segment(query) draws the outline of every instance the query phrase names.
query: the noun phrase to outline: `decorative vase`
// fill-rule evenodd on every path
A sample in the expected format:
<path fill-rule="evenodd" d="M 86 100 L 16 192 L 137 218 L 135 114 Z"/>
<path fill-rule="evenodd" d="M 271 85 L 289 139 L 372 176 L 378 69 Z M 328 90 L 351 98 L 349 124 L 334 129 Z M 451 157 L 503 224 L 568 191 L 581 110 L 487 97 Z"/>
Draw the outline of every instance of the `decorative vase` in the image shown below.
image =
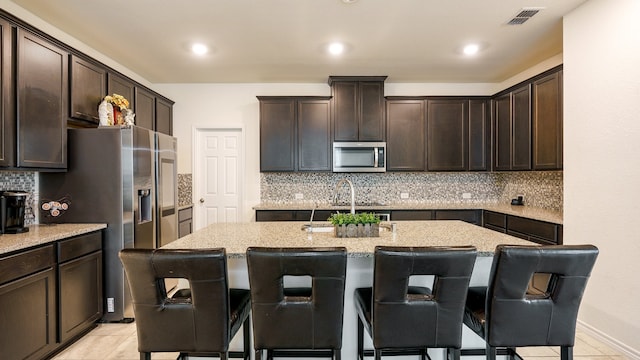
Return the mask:
<path fill-rule="evenodd" d="M 118 106 L 113 105 L 113 119 L 114 125 L 120 125 L 124 123 L 122 113 Z"/>
<path fill-rule="evenodd" d="M 379 237 L 379 224 L 349 224 L 347 225 L 334 225 L 334 237 L 347 238 L 370 237 Z"/>

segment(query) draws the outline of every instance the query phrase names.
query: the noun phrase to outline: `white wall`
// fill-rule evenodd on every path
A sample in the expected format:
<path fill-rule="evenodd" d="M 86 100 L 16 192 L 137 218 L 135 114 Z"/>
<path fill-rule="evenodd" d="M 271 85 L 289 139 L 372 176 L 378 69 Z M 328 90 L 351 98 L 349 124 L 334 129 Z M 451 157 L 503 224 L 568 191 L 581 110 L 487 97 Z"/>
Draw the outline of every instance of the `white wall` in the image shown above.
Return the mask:
<path fill-rule="evenodd" d="M 566 243 L 590 243 L 599 247 L 600 254 L 581 307 L 580 319 L 583 324 L 616 341 L 634 356 L 640 359 L 640 238 L 637 226 L 640 207 L 640 42 L 638 37 L 640 33 L 640 0 L 590 0 L 567 16 L 564 21 L 564 237 Z"/>

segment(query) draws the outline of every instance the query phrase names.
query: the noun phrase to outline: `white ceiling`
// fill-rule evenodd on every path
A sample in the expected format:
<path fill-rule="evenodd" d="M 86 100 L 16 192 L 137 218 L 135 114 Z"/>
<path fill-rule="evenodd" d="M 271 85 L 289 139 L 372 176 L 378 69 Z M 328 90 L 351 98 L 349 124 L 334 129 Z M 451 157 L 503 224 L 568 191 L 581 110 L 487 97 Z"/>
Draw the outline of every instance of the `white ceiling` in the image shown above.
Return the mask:
<path fill-rule="evenodd" d="M 562 17 L 587 0 L 362 0 L 349 4 L 336 0 L 84 0 L 12 0 L 13 2 L 135 72 L 152 83 L 295 82 L 326 82 L 328 75 L 388 75 L 388 82 L 456 82 L 489 83 L 500 82 L 542 61 L 562 52 Z M 542 11 L 522 25 L 516 26 L 505 24 L 524 7 L 544 7 Z M 322 47 L 336 39 L 348 43 L 348 52 L 339 58 L 327 55 Z M 187 50 L 192 41 L 204 42 L 213 48 L 212 52 L 198 59 Z M 461 47 L 468 42 L 479 42 L 483 49 L 474 59 L 461 56 Z"/>

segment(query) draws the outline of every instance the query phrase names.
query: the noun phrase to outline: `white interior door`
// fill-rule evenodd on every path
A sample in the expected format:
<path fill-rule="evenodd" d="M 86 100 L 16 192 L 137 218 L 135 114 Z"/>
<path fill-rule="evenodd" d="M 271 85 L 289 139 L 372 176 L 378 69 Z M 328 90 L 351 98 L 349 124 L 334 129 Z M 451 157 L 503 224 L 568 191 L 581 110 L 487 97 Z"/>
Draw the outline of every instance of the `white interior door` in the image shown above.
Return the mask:
<path fill-rule="evenodd" d="M 213 223 L 226 222 L 238 222 L 243 212 L 241 208 L 242 200 L 241 172 L 243 168 L 243 158 L 242 129 L 196 129 L 196 145 L 194 151 L 194 198 L 195 208 L 194 229 L 199 229 Z"/>

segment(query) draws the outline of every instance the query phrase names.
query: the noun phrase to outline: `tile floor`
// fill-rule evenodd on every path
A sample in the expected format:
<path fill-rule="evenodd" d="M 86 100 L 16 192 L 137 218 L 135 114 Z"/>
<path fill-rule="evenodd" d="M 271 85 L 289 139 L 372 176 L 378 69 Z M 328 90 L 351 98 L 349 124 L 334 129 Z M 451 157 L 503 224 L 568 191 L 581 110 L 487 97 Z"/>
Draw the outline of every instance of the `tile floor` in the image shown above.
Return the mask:
<path fill-rule="evenodd" d="M 127 360 L 139 360 L 139 354 L 137 350 L 137 344 L 135 323 L 129 324 L 101 324 L 82 338 L 54 357 L 53 360 L 104 360 L 108 359 Z M 576 344 L 574 348 L 574 360 L 623 360 L 627 358 L 601 342 L 582 332 L 578 331 L 576 335 Z M 518 353 L 526 360 L 550 360 L 559 358 L 559 348 L 537 347 L 519 348 Z M 155 360 L 171 360 L 176 359 L 178 353 L 154 353 L 151 357 Z M 345 360 L 351 359 L 344 354 L 343 354 Z"/>

